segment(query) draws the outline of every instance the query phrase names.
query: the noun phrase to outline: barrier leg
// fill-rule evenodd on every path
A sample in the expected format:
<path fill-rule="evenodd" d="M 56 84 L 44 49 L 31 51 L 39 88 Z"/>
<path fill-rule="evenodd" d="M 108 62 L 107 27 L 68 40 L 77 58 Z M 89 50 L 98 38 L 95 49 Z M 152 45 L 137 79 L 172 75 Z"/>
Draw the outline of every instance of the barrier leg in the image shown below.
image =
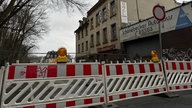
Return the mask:
<path fill-rule="evenodd" d="M 169 85 L 167 75 L 165 64 L 164 60 L 162 58 L 162 67 L 165 81 L 167 92 L 168 93 L 165 93 L 166 96 L 170 98 L 178 97 L 179 95 L 173 92 L 170 92 L 169 87 Z"/>
<path fill-rule="evenodd" d="M 105 94 L 104 99 L 105 97 L 104 101 L 105 99 L 105 104 L 103 106 L 104 108 L 108 108 L 105 106 L 107 106 L 109 101 L 108 98 L 107 84 L 106 76 L 107 76 L 106 72 L 105 63 L 106 62 L 102 61 L 102 70 L 103 74 L 104 88 L 104 96 Z"/>
<path fill-rule="evenodd" d="M 107 76 L 106 68 L 104 60 L 102 63 L 102 67 L 103 71 L 102 69 L 103 75 L 104 87 L 104 91 L 105 97 L 104 95 L 105 99 L 105 103 L 101 106 L 104 108 L 118 108 L 118 105 L 117 105 L 113 103 L 109 103 L 108 93 L 107 86 L 107 78 L 106 80 Z"/>
<path fill-rule="evenodd" d="M 4 79 L 5 71 L 5 67 L 1 67 L 0 72 L 0 104 L 1 106 L 2 99 L 3 87 Z"/>

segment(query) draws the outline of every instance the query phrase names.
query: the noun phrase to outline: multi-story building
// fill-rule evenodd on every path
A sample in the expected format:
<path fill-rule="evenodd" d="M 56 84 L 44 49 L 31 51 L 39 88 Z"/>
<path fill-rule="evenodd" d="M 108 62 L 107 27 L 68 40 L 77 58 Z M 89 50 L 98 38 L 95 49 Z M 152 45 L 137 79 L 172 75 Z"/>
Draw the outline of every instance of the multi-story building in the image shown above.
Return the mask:
<path fill-rule="evenodd" d="M 87 13 L 87 17 L 85 17 L 81 20 L 79 22 L 79 28 L 75 31 L 76 35 L 76 54 L 77 60 L 83 59 L 86 60 L 104 60 L 102 59 L 109 60 L 119 60 L 124 58 L 122 56 L 118 56 L 118 54 L 121 54 L 120 33 L 120 31 L 121 27 L 129 25 L 137 22 L 143 20 L 152 16 L 152 12 L 153 6 L 157 4 L 158 3 L 165 6 L 166 10 L 170 9 L 177 6 L 178 4 L 173 0 L 120 0 L 99 0 Z M 121 57 L 123 58 L 118 58 Z"/>

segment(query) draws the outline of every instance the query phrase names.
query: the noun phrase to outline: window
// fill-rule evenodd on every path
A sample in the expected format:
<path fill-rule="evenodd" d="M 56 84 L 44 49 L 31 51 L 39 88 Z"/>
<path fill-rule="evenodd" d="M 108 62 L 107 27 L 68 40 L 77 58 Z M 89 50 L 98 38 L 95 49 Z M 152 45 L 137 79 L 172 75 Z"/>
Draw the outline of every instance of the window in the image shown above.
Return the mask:
<path fill-rule="evenodd" d="M 103 10 L 103 22 L 107 20 L 107 9 L 106 6 Z"/>
<path fill-rule="evenodd" d="M 88 51 L 88 41 L 86 41 L 86 51 Z"/>
<path fill-rule="evenodd" d="M 107 28 L 104 28 L 103 31 L 103 44 L 106 44 L 108 42 L 107 37 Z"/>
<path fill-rule="evenodd" d="M 82 52 L 84 52 L 84 43 L 82 43 Z"/>
<path fill-rule="evenodd" d="M 78 31 L 77 36 L 78 40 L 80 40 L 80 33 Z"/>
<path fill-rule="evenodd" d="M 113 41 L 117 40 L 117 35 L 116 24 L 112 24 L 111 27 L 111 41 Z"/>
<path fill-rule="evenodd" d="M 100 32 L 98 30 L 96 38 L 96 44 L 97 46 L 100 45 Z"/>
<path fill-rule="evenodd" d="M 91 29 L 95 28 L 94 27 L 93 22 L 93 18 L 91 18 Z"/>
<path fill-rule="evenodd" d="M 86 25 L 85 34 L 87 37 L 88 35 L 88 27 Z"/>
<path fill-rule="evenodd" d="M 78 46 L 78 53 L 80 53 L 80 43 Z"/>
<path fill-rule="evenodd" d="M 91 47 L 94 47 L 94 35 L 91 35 Z"/>
<path fill-rule="evenodd" d="M 81 35 L 83 39 L 84 37 L 84 30 L 82 28 Z"/>
<path fill-rule="evenodd" d="M 100 23 L 100 17 L 99 13 L 97 14 L 96 15 L 96 25 L 97 27 Z"/>
<path fill-rule="evenodd" d="M 111 15 L 112 16 L 116 15 L 116 9 L 115 0 L 113 0 L 110 5 L 110 9 Z"/>

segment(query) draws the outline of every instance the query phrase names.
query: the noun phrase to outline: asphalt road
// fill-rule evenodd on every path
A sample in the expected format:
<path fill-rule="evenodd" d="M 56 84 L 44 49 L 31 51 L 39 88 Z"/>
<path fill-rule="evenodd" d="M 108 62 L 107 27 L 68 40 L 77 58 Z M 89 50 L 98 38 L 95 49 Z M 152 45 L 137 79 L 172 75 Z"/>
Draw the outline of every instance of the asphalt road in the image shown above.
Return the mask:
<path fill-rule="evenodd" d="M 149 96 L 141 98 L 130 99 L 125 101 L 118 102 L 116 103 L 119 107 L 120 108 L 192 108 L 192 90 L 190 91 L 176 92 L 174 93 L 178 94 L 178 97 L 175 97 L 169 98 L 162 94 L 163 95 Z"/>
<path fill-rule="evenodd" d="M 166 97 L 164 94 L 152 96 L 148 96 L 140 98 L 130 99 L 114 103 L 118 106 L 118 108 L 192 108 L 192 90 L 189 91 L 175 92 L 175 94 L 179 95 L 176 97 Z M 96 106 L 98 107 L 95 107 L 96 108 L 103 108 L 100 106 Z M 108 107 L 111 108 L 115 108 L 117 107 Z M 92 107 L 89 108 L 94 108 Z"/>

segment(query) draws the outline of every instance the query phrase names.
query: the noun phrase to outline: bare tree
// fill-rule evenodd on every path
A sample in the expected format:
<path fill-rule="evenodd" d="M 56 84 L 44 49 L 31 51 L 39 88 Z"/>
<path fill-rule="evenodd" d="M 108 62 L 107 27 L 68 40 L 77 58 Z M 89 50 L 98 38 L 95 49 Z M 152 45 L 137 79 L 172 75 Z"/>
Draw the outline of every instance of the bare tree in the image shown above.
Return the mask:
<path fill-rule="evenodd" d="M 20 11 L 26 6 L 30 4 L 33 0 L 0 0 L 0 6 L 3 7 L 3 11 L 0 11 L 0 28 L 2 28 L 4 24 L 8 21 L 15 15 Z M 80 0 L 39 0 L 45 2 L 49 6 L 53 8 L 54 6 L 54 9 L 62 7 L 64 7 L 68 10 L 76 8 L 81 12 L 83 13 L 83 11 L 87 8 L 87 4 L 89 4 L 84 1 Z"/>
<path fill-rule="evenodd" d="M 45 23 L 46 16 L 45 9 L 40 7 L 42 6 L 40 5 L 41 1 L 34 1 L 29 4 L 31 5 L 26 6 L 8 21 L 3 29 L 0 29 L 1 32 L 0 33 L 1 39 L 4 41 L 1 41 L 0 46 L 1 55 L 3 56 L 5 60 L 12 62 L 16 60 L 16 59 L 20 59 L 20 60 L 25 57 L 27 58 L 27 55 L 30 50 L 36 46 L 36 40 L 37 40 L 42 37 L 41 36 L 42 33 L 46 32 L 47 28 L 46 24 Z"/>

